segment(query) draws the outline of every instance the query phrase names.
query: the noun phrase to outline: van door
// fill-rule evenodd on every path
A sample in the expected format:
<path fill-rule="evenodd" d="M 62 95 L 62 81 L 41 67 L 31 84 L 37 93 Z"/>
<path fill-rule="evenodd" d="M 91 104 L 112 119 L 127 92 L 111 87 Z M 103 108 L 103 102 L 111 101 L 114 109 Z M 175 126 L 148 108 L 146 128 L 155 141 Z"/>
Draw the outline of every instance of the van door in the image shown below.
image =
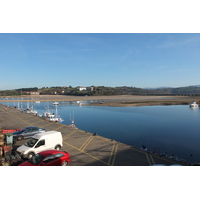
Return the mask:
<path fill-rule="evenodd" d="M 45 139 L 43 139 L 39 141 L 38 142 L 35 146 L 34 149 L 36 153 L 46 150 Z"/>

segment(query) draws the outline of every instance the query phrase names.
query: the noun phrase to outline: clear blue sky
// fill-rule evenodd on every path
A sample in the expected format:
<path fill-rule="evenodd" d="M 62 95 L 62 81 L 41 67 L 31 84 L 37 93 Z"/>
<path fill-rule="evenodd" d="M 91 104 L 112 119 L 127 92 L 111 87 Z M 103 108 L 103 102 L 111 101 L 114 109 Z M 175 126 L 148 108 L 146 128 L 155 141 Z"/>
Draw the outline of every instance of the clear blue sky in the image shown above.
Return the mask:
<path fill-rule="evenodd" d="M 142 33 L 143 34 L 135 33 L 74 33 L 38 33 L 9 33 L 11 34 L 0 33 L 0 65 L 1 71 L 0 86 L 0 90 L 24 88 L 27 87 L 38 87 L 67 86 L 71 85 L 72 87 L 81 86 L 131 86 L 144 88 L 151 87 L 151 88 L 164 86 L 169 87 L 177 87 L 200 84 L 200 34 L 196 33 L 183 34 L 183 33 L 178 34 Z"/>

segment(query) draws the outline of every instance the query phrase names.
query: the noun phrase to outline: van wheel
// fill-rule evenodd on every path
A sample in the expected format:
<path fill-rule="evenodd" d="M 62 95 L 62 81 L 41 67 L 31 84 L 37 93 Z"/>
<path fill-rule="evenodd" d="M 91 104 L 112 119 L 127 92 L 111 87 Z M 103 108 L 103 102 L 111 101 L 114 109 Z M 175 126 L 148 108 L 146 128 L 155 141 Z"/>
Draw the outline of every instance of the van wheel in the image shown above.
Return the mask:
<path fill-rule="evenodd" d="M 23 139 L 23 136 L 19 135 L 21 136 L 18 136 L 17 140 L 19 141 Z"/>
<path fill-rule="evenodd" d="M 60 150 L 61 148 L 61 146 L 60 145 L 56 145 L 55 148 L 55 150 Z"/>
<path fill-rule="evenodd" d="M 68 164 L 68 162 L 66 161 L 62 161 L 64 162 L 60 165 L 65 166 L 69 165 Z"/>
<path fill-rule="evenodd" d="M 30 152 L 27 156 L 28 159 L 32 158 L 35 154 L 31 152 L 31 154 Z"/>

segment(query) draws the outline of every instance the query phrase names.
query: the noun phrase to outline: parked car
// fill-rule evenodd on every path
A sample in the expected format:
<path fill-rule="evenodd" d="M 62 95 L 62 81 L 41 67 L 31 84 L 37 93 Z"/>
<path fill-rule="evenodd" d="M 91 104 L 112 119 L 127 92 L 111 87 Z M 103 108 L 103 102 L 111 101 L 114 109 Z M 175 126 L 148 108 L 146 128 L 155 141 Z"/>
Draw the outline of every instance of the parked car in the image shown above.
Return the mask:
<path fill-rule="evenodd" d="M 58 131 L 46 131 L 48 132 L 44 132 L 36 134 L 29 139 L 26 143 L 20 146 L 16 149 L 16 153 L 18 153 L 21 157 L 30 159 L 31 157 L 40 152 L 53 149 L 60 150 L 63 145 L 63 142 L 62 133 Z"/>
<path fill-rule="evenodd" d="M 31 137 L 36 134 L 40 133 L 45 132 L 45 129 L 44 128 L 32 127 L 27 127 L 23 129 L 15 132 L 14 131 L 13 136 L 15 141 L 18 140 L 22 140 L 22 139 Z"/>
<path fill-rule="evenodd" d="M 50 150 L 46 150 L 48 151 L 43 151 L 38 153 L 33 156 L 28 160 L 18 165 L 21 166 L 64 166 L 68 165 L 69 162 L 70 164 L 70 157 L 69 153 L 65 152 L 66 151 Z"/>

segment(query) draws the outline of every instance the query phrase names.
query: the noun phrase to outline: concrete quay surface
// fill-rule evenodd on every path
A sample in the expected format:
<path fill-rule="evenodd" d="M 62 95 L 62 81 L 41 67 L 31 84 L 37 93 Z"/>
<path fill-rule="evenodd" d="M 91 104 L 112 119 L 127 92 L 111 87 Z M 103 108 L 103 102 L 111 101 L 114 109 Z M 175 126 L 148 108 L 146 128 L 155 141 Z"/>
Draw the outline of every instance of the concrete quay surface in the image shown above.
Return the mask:
<path fill-rule="evenodd" d="M 23 113 L 17 109 L 9 107 L 5 111 L 5 105 L 0 104 L 0 129 L 15 129 L 24 128 L 28 126 L 35 126 L 39 127 L 44 128 L 48 131 L 53 130 L 62 132 L 63 138 L 63 146 L 61 150 L 67 151 L 71 157 L 71 162 L 68 166 L 148 166 L 158 164 L 171 165 L 175 164 L 186 165 L 188 164 L 181 163 L 172 159 L 162 157 L 148 152 L 113 140 L 102 137 L 93 133 L 91 133 L 79 129 L 75 129 L 63 124 L 55 122 L 51 122 L 46 119 L 30 114 Z M 15 149 L 19 146 L 26 142 L 28 140 L 23 140 L 16 143 L 13 148 Z"/>

